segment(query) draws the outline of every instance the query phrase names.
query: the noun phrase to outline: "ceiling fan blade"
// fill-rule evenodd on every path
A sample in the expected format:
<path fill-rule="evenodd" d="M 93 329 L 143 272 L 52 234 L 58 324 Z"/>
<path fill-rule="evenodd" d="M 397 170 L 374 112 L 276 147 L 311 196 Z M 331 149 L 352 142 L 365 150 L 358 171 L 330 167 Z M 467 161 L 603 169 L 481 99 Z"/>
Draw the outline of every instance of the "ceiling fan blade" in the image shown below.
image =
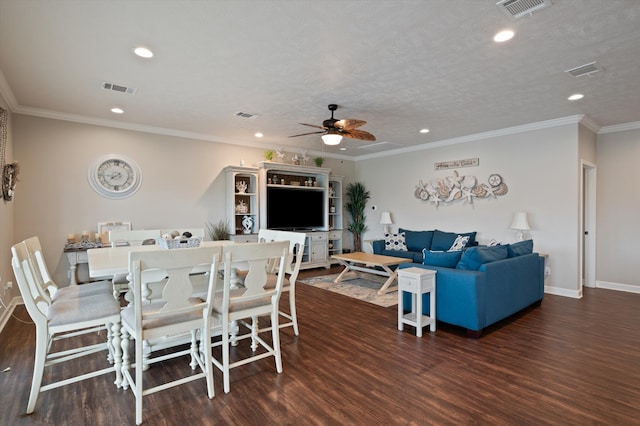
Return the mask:
<path fill-rule="evenodd" d="M 366 121 L 354 119 L 341 119 L 343 120 L 339 120 L 334 123 L 334 127 L 340 128 L 345 130 L 349 130 L 354 129 L 363 125 L 367 123 Z"/>
<path fill-rule="evenodd" d="M 298 123 L 302 125 L 318 128 L 321 129 L 326 130 L 326 127 L 316 125 L 312 124 L 302 123 Z"/>
<path fill-rule="evenodd" d="M 360 130 L 348 130 L 350 131 L 345 130 L 340 133 L 343 137 L 348 138 L 362 140 L 370 141 L 374 141 L 376 140 L 375 136 L 368 132 Z"/>
<path fill-rule="evenodd" d="M 324 131 L 314 131 L 316 132 L 312 132 L 300 134 L 289 136 L 289 138 L 302 136 L 314 134 L 321 134 L 326 132 Z"/>

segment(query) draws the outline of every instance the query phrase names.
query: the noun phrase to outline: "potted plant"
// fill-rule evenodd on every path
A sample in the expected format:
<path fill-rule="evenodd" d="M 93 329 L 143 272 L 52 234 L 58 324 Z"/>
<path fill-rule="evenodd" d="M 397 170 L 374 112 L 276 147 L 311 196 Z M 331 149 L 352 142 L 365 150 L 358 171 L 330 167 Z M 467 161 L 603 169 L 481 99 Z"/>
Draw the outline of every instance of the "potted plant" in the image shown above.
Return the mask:
<path fill-rule="evenodd" d="M 265 150 L 263 154 L 265 159 L 269 161 L 270 161 L 274 158 L 275 152 L 272 150 Z"/>
<path fill-rule="evenodd" d="M 229 240 L 230 229 L 227 221 L 221 220 L 217 224 L 213 224 L 209 222 L 206 223 L 206 228 L 209 235 L 212 241 L 223 240 Z"/>
<path fill-rule="evenodd" d="M 351 217 L 351 221 L 346 228 L 353 233 L 354 239 L 354 251 L 358 252 L 362 252 L 362 235 L 367 228 L 366 223 L 366 215 L 364 214 L 367 201 L 370 199 L 370 194 L 361 182 L 348 184 L 346 192 L 347 202 L 345 206 L 347 211 Z"/>
<path fill-rule="evenodd" d="M 322 166 L 324 162 L 324 158 L 322 157 L 318 157 L 314 158 L 314 163 L 315 163 L 317 167 L 322 167 Z"/>

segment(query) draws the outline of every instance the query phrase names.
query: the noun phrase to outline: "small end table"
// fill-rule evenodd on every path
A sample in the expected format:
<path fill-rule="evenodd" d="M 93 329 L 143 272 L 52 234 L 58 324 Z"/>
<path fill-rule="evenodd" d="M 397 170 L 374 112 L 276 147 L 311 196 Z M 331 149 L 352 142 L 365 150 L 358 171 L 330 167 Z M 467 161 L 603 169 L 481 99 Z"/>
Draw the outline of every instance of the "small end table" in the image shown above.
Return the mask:
<path fill-rule="evenodd" d="M 436 271 L 422 268 L 412 267 L 398 270 L 398 330 L 402 331 L 404 324 L 415 326 L 417 337 L 422 337 L 422 328 L 428 324 L 432 332 L 436 330 L 436 290 L 435 281 Z M 403 292 L 407 291 L 412 294 L 412 311 L 406 314 L 403 313 Z M 422 295 L 430 292 L 430 316 L 422 315 Z"/>

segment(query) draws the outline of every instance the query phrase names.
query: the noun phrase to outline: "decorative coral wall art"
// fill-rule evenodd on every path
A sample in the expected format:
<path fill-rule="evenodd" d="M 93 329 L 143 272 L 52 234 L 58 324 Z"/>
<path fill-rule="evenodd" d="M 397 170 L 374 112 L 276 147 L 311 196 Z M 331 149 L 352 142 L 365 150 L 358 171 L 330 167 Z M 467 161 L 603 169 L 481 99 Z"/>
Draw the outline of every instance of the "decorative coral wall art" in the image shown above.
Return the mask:
<path fill-rule="evenodd" d="M 453 170 L 453 175 L 438 179 L 433 179 L 426 183 L 420 180 L 415 190 L 414 194 L 417 199 L 424 201 L 429 201 L 437 206 L 441 203 L 451 203 L 457 201 L 472 203 L 475 198 L 494 198 L 505 195 L 508 191 L 508 187 L 499 174 L 491 174 L 485 183 L 479 181 L 475 176 L 469 175 L 460 175 L 457 170 Z"/>

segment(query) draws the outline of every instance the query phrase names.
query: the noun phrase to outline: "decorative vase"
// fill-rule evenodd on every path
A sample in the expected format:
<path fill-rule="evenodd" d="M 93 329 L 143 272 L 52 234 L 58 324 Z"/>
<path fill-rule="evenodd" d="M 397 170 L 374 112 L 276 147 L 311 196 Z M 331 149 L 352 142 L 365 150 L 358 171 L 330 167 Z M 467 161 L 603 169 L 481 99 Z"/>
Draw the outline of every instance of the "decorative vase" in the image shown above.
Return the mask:
<path fill-rule="evenodd" d="M 245 215 L 242 220 L 243 232 L 245 234 L 251 234 L 253 229 L 253 224 L 254 222 L 252 217 L 251 216 L 247 216 Z"/>

